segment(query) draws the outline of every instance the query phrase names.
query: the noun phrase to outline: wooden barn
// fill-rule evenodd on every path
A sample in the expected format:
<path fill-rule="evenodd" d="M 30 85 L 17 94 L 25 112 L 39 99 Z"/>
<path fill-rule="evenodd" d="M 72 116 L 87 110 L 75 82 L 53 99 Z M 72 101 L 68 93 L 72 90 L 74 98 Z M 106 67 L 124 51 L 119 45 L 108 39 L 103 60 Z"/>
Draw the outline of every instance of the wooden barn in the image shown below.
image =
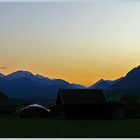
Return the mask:
<path fill-rule="evenodd" d="M 79 118 L 77 119 L 84 118 L 98 118 L 102 119 L 106 118 L 111 119 L 109 118 L 123 119 L 125 116 L 125 105 L 119 102 L 107 101 L 107 100 L 102 90 L 98 89 L 61 89 L 63 90 L 59 90 L 58 95 L 56 101 L 56 105 L 63 109 L 66 118 Z"/>

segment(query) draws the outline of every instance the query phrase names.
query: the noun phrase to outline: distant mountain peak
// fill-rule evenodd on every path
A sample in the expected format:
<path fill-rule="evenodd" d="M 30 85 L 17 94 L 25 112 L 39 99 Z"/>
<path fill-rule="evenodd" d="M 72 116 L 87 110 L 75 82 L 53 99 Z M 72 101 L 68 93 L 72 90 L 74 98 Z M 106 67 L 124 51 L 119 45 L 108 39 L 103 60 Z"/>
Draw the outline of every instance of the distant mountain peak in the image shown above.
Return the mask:
<path fill-rule="evenodd" d="M 59 83 L 64 84 L 70 84 L 70 83 L 62 79 L 53 79 L 53 82 L 54 80 L 56 84 L 58 83 L 61 84 Z"/>
<path fill-rule="evenodd" d="M 0 90 L 1 88 L 3 92 L 5 92 L 8 97 L 12 98 L 37 99 L 45 99 L 43 98 L 51 99 L 55 100 L 59 89 L 79 89 L 84 88 L 82 85 L 72 84 L 62 79 L 50 79 L 39 74 L 32 74 L 32 73 L 28 71 L 19 70 L 17 71 L 12 73 L 2 78 L 0 78 Z"/>
<path fill-rule="evenodd" d="M 12 73 L 16 73 L 29 74 L 33 74 L 31 72 L 22 70 L 18 70 Z"/>
<path fill-rule="evenodd" d="M 12 73 L 6 76 L 7 78 L 11 80 L 14 79 L 25 77 L 29 77 L 34 75 L 32 73 L 28 71 L 19 70 L 17 71 Z"/>
<path fill-rule="evenodd" d="M 94 85 L 99 84 L 105 81 L 104 79 L 101 79 L 97 81 Z"/>
<path fill-rule="evenodd" d="M 96 89 L 105 89 L 112 85 L 114 81 L 101 79 L 100 80 L 96 82 L 96 83 L 89 87 L 89 88 Z"/>

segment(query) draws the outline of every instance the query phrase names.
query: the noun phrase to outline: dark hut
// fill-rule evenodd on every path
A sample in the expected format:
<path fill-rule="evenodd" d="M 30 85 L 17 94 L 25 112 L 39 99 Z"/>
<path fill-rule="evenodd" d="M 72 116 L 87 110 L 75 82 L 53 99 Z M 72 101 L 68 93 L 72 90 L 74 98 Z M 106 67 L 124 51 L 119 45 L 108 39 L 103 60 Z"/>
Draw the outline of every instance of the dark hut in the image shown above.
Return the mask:
<path fill-rule="evenodd" d="M 65 114 L 67 118 L 124 118 L 124 108 L 125 108 L 124 104 L 118 102 L 108 101 L 107 100 L 102 90 L 98 89 L 62 89 L 64 90 L 59 90 L 59 91 L 56 102 L 57 106 L 59 105 L 62 109 L 63 108 Z"/>
<path fill-rule="evenodd" d="M 40 105 L 36 104 L 31 104 L 33 105 L 29 105 L 27 106 L 20 110 L 22 111 L 19 112 L 19 116 L 23 118 L 38 118 L 39 117 L 44 118 L 49 116 L 50 110 Z"/>

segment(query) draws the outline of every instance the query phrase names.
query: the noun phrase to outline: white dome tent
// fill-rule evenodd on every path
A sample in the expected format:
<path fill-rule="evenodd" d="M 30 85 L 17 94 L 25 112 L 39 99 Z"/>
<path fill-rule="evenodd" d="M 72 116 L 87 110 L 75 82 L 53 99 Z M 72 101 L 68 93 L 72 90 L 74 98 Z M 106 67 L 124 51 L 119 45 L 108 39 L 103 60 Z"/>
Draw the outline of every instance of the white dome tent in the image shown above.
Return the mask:
<path fill-rule="evenodd" d="M 46 108 L 41 105 L 37 104 L 33 104 L 29 105 L 21 109 L 20 113 L 20 117 L 25 118 L 38 118 L 39 117 L 44 118 L 49 116 L 50 110 Z"/>

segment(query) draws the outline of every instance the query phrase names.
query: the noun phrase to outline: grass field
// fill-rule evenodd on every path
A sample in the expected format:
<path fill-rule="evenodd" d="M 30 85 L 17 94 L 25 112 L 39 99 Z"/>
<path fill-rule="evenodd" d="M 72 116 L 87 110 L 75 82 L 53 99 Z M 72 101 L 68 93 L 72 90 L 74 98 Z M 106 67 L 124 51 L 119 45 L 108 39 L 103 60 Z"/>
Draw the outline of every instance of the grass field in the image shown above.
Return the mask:
<path fill-rule="evenodd" d="M 116 120 L 76 120 L 46 119 L 35 119 L 5 118 L 0 118 L 0 137 L 3 138 L 45 138 L 49 137 L 54 138 L 109 138 L 114 138 L 127 137 L 125 138 L 131 137 L 129 138 L 136 137 L 140 137 L 140 119 L 136 119 Z"/>

